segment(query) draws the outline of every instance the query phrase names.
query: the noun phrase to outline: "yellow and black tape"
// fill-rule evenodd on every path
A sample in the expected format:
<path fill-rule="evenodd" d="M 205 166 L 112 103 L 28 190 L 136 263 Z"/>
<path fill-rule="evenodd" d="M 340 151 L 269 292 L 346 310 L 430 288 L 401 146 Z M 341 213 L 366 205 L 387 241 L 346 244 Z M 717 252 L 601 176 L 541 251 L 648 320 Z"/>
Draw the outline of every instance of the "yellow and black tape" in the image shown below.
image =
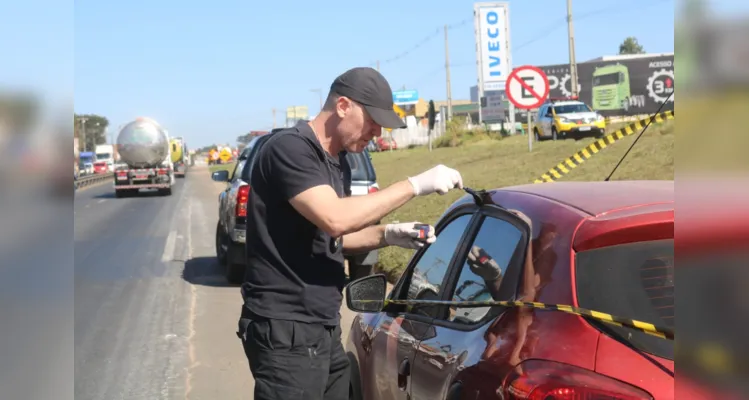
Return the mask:
<path fill-rule="evenodd" d="M 674 111 L 666 111 L 630 124 L 620 129 L 597 140 L 574 154 L 548 170 L 546 173 L 535 179 L 534 183 L 538 183 L 553 182 L 561 178 L 579 165 L 580 165 L 608 146 L 624 138 L 642 130 L 651 120 L 657 123 L 662 123 L 668 120 L 674 119 Z"/>
<path fill-rule="evenodd" d="M 460 307 L 487 307 L 491 306 L 512 307 L 521 307 L 544 310 L 558 311 L 589 318 L 612 325 L 629 328 L 664 339 L 674 340 L 674 332 L 671 328 L 659 326 L 649 323 L 615 316 L 605 313 L 567 305 L 549 304 L 534 302 L 510 301 L 461 301 L 457 302 L 453 301 L 433 300 L 392 300 L 386 299 L 384 306 L 391 304 L 413 306 L 422 305 L 438 305 Z M 371 302 L 369 301 L 356 301 L 359 302 Z"/>

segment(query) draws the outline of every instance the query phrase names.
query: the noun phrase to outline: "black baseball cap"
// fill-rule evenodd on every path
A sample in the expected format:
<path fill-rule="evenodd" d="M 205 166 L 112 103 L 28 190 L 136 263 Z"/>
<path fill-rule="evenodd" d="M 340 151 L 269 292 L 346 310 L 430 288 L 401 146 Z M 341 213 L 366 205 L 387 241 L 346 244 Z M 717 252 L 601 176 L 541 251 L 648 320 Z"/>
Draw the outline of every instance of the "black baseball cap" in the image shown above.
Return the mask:
<path fill-rule="evenodd" d="M 382 127 L 391 129 L 406 128 L 405 122 L 394 112 L 393 94 L 389 84 L 382 74 L 370 67 L 356 67 L 345 72 L 336 78 L 329 89 L 331 93 L 346 97 L 362 105 L 374 121 Z"/>

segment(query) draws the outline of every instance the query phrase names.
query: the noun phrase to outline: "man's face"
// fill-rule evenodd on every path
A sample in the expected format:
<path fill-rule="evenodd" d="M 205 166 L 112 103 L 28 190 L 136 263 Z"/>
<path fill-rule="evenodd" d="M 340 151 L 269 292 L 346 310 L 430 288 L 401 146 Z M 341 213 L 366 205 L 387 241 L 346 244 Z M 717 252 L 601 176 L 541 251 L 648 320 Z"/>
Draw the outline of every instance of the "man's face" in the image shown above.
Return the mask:
<path fill-rule="evenodd" d="M 364 107 L 344 97 L 337 99 L 336 112 L 339 118 L 337 133 L 341 142 L 341 146 L 348 152 L 358 153 L 362 152 L 373 138 L 381 136 L 381 126 L 375 123 L 368 114 Z"/>

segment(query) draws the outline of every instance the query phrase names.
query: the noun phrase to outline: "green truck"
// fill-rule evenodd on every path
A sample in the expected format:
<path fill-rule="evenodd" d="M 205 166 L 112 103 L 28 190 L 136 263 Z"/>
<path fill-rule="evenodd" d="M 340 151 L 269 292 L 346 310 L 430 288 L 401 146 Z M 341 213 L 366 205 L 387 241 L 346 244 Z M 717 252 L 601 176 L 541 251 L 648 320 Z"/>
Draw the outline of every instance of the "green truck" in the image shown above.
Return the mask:
<path fill-rule="evenodd" d="M 591 87 L 592 93 L 592 108 L 595 110 L 628 110 L 631 93 L 629 72 L 627 66 L 619 63 L 596 68 L 593 74 Z"/>

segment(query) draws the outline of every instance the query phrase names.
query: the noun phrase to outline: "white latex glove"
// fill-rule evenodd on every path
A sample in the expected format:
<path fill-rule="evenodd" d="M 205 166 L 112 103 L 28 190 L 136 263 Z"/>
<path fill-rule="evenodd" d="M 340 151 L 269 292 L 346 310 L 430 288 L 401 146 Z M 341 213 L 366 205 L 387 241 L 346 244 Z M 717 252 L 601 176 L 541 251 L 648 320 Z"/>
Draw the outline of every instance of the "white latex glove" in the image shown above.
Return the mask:
<path fill-rule="evenodd" d="M 481 248 L 477 246 L 473 246 L 468 254 L 467 261 L 472 272 L 486 281 L 493 281 L 501 277 L 502 271 L 496 261 L 487 253 Z"/>
<path fill-rule="evenodd" d="M 430 225 L 426 237 L 420 238 L 420 230 L 414 227 L 420 222 L 410 222 L 406 223 L 388 224 L 385 226 L 384 239 L 387 244 L 409 249 L 418 249 L 422 247 L 427 243 L 434 243 L 436 240 L 435 231 L 434 227 Z"/>
<path fill-rule="evenodd" d="M 463 189 L 463 183 L 461 175 L 457 170 L 449 168 L 443 165 L 438 165 L 416 176 L 407 178 L 414 188 L 414 193 L 416 196 L 423 195 L 428 195 L 436 192 L 442 195 L 446 194 L 450 190 L 456 188 Z"/>

